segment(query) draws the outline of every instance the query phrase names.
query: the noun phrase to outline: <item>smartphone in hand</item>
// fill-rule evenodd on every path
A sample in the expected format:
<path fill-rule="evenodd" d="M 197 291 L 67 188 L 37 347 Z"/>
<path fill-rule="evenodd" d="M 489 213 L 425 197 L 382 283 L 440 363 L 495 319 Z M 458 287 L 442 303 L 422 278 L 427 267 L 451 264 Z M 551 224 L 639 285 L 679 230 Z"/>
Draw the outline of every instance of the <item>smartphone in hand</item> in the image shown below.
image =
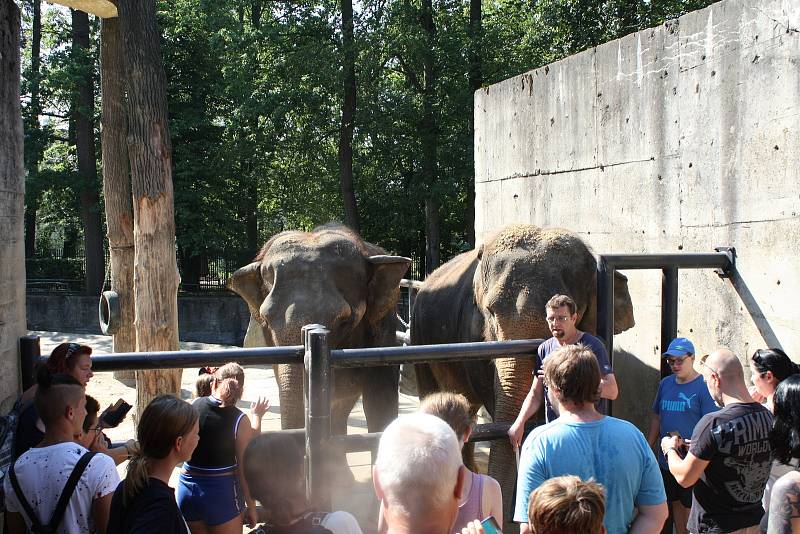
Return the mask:
<path fill-rule="evenodd" d="M 481 521 L 482 526 L 485 534 L 503 534 L 497 522 L 493 516 L 490 516 Z"/>
<path fill-rule="evenodd" d="M 119 399 L 115 404 L 105 410 L 99 417 L 99 425 L 103 428 L 115 428 L 122 422 L 132 407 L 131 405 L 122 399 Z"/>

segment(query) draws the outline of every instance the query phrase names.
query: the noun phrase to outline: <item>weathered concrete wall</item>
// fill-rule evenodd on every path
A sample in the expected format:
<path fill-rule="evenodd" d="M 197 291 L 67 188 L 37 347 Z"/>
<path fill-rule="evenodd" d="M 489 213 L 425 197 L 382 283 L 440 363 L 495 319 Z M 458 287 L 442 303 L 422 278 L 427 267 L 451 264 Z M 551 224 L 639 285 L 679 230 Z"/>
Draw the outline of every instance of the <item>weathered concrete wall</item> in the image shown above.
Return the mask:
<path fill-rule="evenodd" d="M 237 345 L 242 345 L 250 317 L 248 309 L 244 301 L 237 296 L 222 296 L 208 297 L 189 296 L 178 298 L 179 337 L 181 341 L 189 341 Z M 98 311 L 99 297 L 86 296 L 27 295 L 27 322 L 29 330 L 38 330 L 100 334 Z"/>
<path fill-rule="evenodd" d="M 19 337 L 25 334 L 25 271 L 23 226 L 24 204 L 23 135 L 20 102 L 20 12 L 15 2 L 0 2 L 0 393 L 0 412 L 5 413 L 5 408 L 11 408 L 3 400 L 16 397 L 19 387 Z"/>
<path fill-rule="evenodd" d="M 682 271 L 680 276 L 679 333 L 694 340 L 699 353 L 727 344 L 742 357 L 764 346 L 780 346 L 800 360 L 800 177 L 800 3 L 793 0 L 726 0 L 656 28 L 646 30 L 483 89 L 475 93 L 476 233 L 479 239 L 512 221 L 577 230 L 598 252 L 619 253 L 710 251 L 718 245 L 736 246 L 738 271 L 733 281 L 722 280 L 709 271 Z M 642 424 L 657 386 L 659 358 L 660 271 L 628 272 L 638 326 L 616 338 L 615 366 L 622 393 L 614 413 Z"/>

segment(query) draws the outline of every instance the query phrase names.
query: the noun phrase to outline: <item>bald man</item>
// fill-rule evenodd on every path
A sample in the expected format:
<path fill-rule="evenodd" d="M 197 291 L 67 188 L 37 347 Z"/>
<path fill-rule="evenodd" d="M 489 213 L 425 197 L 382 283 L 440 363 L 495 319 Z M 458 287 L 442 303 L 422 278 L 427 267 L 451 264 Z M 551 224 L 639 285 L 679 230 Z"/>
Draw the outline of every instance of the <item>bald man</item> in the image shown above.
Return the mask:
<path fill-rule="evenodd" d="M 678 437 L 668 436 L 662 439 L 661 446 L 671 472 L 682 487 L 694 486 L 693 499 L 687 529 L 693 533 L 727 533 L 756 534 L 760 531 L 758 526 L 764 511 L 761 502 L 770 470 L 770 448 L 768 436 L 772 425 L 772 414 L 759 403 L 753 402 L 748 392 L 741 363 L 731 351 L 723 348 L 700 358 L 701 372 L 711 396 L 721 409 L 703 416 L 696 425 L 685 457 L 686 444 Z"/>

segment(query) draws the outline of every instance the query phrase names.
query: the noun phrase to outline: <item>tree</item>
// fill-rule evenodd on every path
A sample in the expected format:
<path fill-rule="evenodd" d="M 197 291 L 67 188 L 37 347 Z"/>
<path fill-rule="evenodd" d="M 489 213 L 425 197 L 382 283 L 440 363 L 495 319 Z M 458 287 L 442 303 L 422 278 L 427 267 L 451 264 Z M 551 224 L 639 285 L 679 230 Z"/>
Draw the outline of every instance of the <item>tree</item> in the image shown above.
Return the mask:
<path fill-rule="evenodd" d="M 346 224 L 360 234 L 360 221 L 354 188 L 353 169 L 353 135 L 357 93 L 355 67 L 355 50 L 352 0 L 341 0 L 342 26 L 343 88 L 343 93 L 339 145 L 338 149 L 339 161 L 340 186 L 344 208 Z"/>
<path fill-rule="evenodd" d="M 76 91 L 72 113 L 74 122 L 75 140 L 80 179 L 79 192 L 81 220 L 82 218 L 85 261 L 85 284 L 87 294 L 99 294 L 103 287 L 105 276 L 102 230 L 94 134 L 94 68 L 90 52 L 89 18 L 87 13 L 79 10 L 72 10 L 72 59 L 77 65 L 80 74 L 76 77 Z"/>
<path fill-rule="evenodd" d="M 171 172 L 172 154 L 168 125 L 166 79 L 161 60 L 160 39 L 155 17 L 155 0 L 121 0 L 118 5 L 127 71 L 128 151 L 130 161 L 133 202 L 135 255 L 134 266 L 135 320 L 138 351 L 179 351 L 177 312 L 177 295 L 179 280 L 175 255 L 175 228 L 173 206 L 173 189 Z M 136 371 L 137 407 L 140 413 L 156 395 L 166 393 L 179 394 L 181 370 L 159 371 Z"/>
<path fill-rule="evenodd" d="M 103 19 L 101 23 L 102 150 L 103 185 L 111 268 L 111 289 L 118 294 L 121 312 L 120 328 L 113 336 L 113 352 L 136 352 L 136 331 L 134 327 L 135 308 L 133 275 L 134 265 L 134 219 L 127 147 L 126 143 L 127 125 L 123 83 L 125 72 L 118 17 Z M 134 372 L 117 371 L 114 376 L 118 379 L 134 379 Z"/>

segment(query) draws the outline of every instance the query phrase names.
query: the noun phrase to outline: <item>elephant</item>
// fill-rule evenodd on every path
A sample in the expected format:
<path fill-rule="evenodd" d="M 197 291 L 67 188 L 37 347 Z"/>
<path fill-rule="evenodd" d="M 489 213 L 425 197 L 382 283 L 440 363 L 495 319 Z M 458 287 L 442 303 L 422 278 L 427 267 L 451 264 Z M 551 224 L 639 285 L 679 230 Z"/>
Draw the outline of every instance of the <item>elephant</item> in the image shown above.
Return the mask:
<path fill-rule="evenodd" d="M 416 297 L 412 315 L 411 341 L 413 345 L 547 338 L 551 335 L 545 319 L 545 304 L 556 293 L 571 295 L 577 305 L 578 329 L 590 332 L 596 331 L 596 260 L 588 246 L 575 235 L 564 229 L 544 229 L 531 225 L 516 224 L 502 229 L 474 250 L 460 254 L 430 274 Z M 500 358 L 493 360 L 416 365 L 419 398 L 439 389 L 464 393 L 476 411 L 482 404 L 496 422 L 513 422 L 532 383 L 533 358 Z M 491 446 L 488 473 L 500 482 L 503 496 L 505 523 L 511 525 L 516 464 L 509 440 L 494 440 Z M 633 310 L 625 276 L 618 274 L 615 283 L 615 334 L 634 326 Z"/>
<path fill-rule="evenodd" d="M 401 323 L 395 311 L 399 293 L 399 283 L 411 262 L 409 258 L 387 255 L 383 249 L 365 241 L 347 227 L 337 224 L 327 224 L 310 231 L 284 231 L 270 238 L 251 263 L 237 270 L 228 281 L 227 286 L 243 298 L 249 307 L 251 318 L 244 345 L 248 347 L 301 345 L 301 328 L 307 324 L 322 324 L 329 330 L 328 344 L 331 349 L 390 346 L 395 344 L 396 332 Z M 397 365 L 355 369 L 334 369 L 333 374 L 333 391 L 331 397 L 331 431 L 335 434 L 346 434 L 348 415 L 361 395 L 369 432 L 380 431 L 398 416 L 398 370 Z M 304 427 L 303 364 L 275 365 L 275 374 L 279 390 L 282 429 Z"/>

